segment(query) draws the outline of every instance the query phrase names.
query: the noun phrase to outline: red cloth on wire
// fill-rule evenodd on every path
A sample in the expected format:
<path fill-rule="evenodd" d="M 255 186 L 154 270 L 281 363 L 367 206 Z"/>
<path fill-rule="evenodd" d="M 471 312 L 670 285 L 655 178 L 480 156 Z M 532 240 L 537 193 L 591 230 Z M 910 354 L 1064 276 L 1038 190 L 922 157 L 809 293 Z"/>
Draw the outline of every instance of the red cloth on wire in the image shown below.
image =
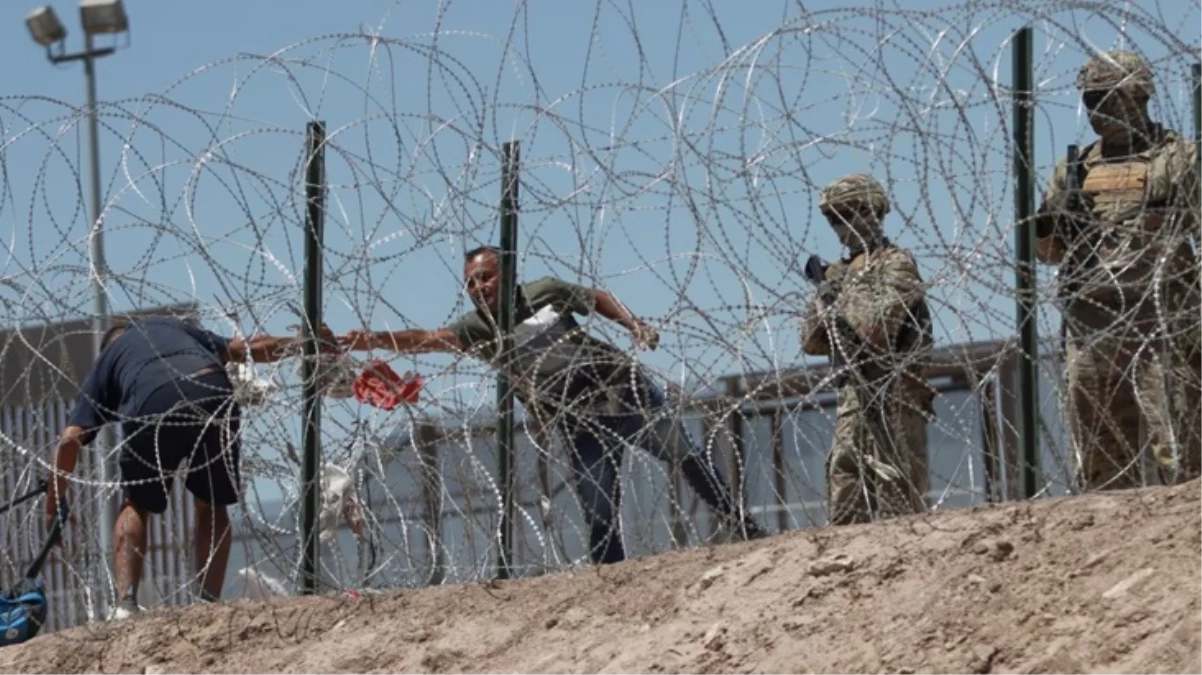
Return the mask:
<path fill-rule="evenodd" d="M 386 362 L 379 360 L 371 360 L 362 373 L 357 377 L 352 386 L 353 394 L 358 401 L 386 410 L 392 410 L 402 401 L 412 405 L 418 402 L 420 389 L 424 383 L 420 375 L 410 371 L 401 376 L 397 375 Z"/>

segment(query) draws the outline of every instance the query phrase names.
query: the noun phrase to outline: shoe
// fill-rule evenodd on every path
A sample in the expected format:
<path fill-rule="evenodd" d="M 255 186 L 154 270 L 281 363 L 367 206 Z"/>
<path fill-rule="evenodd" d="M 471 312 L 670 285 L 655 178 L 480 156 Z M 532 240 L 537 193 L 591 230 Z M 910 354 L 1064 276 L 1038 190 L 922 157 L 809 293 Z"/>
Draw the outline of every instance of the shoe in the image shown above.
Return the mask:
<path fill-rule="evenodd" d="M 771 533 L 762 529 L 751 517 L 747 517 L 743 520 L 741 528 L 736 527 L 736 532 L 740 534 L 744 541 L 749 541 L 761 539 L 771 536 Z"/>
<path fill-rule="evenodd" d="M 110 621 L 117 621 L 127 619 L 141 613 L 143 610 L 137 603 L 135 597 L 126 597 L 119 602 L 113 610 L 109 618 Z"/>

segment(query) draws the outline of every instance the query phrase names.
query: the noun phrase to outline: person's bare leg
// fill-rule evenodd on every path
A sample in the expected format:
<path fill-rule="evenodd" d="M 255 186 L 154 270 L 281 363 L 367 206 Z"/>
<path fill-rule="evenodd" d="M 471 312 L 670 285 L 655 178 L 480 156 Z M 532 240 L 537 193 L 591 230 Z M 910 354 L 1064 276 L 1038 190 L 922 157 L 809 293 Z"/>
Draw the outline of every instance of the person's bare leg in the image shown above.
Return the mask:
<path fill-rule="evenodd" d="M 197 498 L 195 502 L 196 521 L 195 554 L 197 572 L 201 582 L 202 596 L 206 601 L 215 602 L 220 598 L 231 546 L 231 537 L 227 507 L 223 505 L 215 506 L 204 500 Z"/>
<path fill-rule="evenodd" d="M 123 504 L 115 525 L 114 552 L 118 600 L 123 599 L 129 595 L 136 595 L 142 574 L 144 555 L 147 545 L 147 535 L 146 522 L 148 518 L 147 512 L 127 500 Z"/>

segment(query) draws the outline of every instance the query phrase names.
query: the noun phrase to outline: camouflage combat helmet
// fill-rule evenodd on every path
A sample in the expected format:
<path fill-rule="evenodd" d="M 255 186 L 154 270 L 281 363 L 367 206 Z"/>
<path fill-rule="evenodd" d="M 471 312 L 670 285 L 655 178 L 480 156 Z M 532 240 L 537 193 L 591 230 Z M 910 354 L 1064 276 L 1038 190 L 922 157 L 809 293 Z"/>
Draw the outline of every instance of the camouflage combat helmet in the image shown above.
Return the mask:
<path fill-rule="evenodd" d="M 1124 91 L 1139 98 L 1148 99 L 1154 94 L 1153 76 L 1148 64 L 1136 53 L 1128 51 L 1111 51 L 1093 56 L 1081 68 L 1077 77 L 1077 88 L 1081 91 Z"/>
<path fill-rule="evenodd" d="M 829 207 L 844 205 L 849 206 L 870 206 L 877 217 L 881 218 L 891 210 L 888 198 L 884 190 L 878 182 L 870 176 L 865 174 L 852 174 L 839 178 L 831 183 L 822 190 L 819 208 L 824 211 Z"/>

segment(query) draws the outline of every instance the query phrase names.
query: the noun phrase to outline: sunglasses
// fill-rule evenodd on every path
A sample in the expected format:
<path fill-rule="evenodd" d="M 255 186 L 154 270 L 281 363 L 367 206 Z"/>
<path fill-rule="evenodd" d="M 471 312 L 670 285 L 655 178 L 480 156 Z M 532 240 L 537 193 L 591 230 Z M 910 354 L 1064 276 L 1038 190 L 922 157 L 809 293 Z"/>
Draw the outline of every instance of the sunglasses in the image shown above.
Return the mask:
<path fill-rule="evenodd" d="M 867 215 L 871 212 L 870 209 L 864 209 L 847 206 L 838 206 L 832 207 L 828 206 L 819 208 L 822 215 L 828 219 L 837 218 L 840 220 L 849 221 L 854 219 L 858 216 Z"/>
<path fill-rule="evenodd" d="M 1082 102 L 1086 109 L 1092 112 L 1097 110 L 1107 104 L 1114 105 L 1119 101 L 1119 97 L 1123 96 L 1121 92 L 1115 92 L 1100 90 L 1084 91 L 1081 96 Z"/>

